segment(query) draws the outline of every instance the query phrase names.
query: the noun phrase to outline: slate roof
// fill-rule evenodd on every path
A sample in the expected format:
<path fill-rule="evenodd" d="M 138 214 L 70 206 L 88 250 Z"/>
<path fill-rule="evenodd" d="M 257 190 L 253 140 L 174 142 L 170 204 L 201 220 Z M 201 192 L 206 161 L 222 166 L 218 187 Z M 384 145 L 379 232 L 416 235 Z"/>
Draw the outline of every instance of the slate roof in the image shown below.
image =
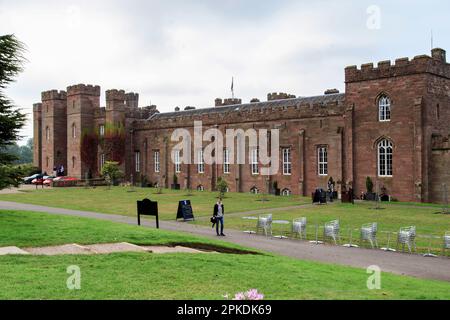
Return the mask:
<path fill-rule="evenodd" d="M 148 120 L 153 120 L 166 119 L 170 118 L 196 116 L 206 114 L 212 114 L 227 113 L 235 111 L 250 111 L 256 109 L 261 109 L 279 107 L 289 107 L 299 105 L 325 105 L 329 103 L 342 102 L 345 100 L 345 94 L 341 93 L 339 94 L 334 94 L 317 96 L 307 97 L 302 97 L 290 99 L 276 100 L 263 102 L 234 105 L 225 106 L 209 108 L 203 108 L 192 110 L 181 111 L 176 112 L 160 113 L 152 115 Z"/>

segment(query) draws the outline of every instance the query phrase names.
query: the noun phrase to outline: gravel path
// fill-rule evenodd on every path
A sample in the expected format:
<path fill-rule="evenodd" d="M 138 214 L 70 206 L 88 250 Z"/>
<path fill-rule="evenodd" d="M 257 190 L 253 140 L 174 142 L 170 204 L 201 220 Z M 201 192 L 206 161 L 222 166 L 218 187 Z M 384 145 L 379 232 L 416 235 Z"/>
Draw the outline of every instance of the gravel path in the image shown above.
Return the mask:
<path fill-rule="evenodd" d="M 441 280 L 450 282 L 450 258 L 425 258 L 421 256 L 357 248 L 350 249 L 338 246 L 324 245 L 316 245 L 306 242 L 291 240 L 284 240 L 269 238 L 262 236 L 249 235 L 239 231 L 226 230 L 227 238 L 217 238 L 214 231 L 210 227 L 206 227 L 179 222 L 161 221 L 159 226 L 166 230 L 176 231 L 218 239 L 248 247 L 303 260 L 307 260 L 363 268 L 375 265 L 379 266 L 382 271 L 422 278 Z M 40 206 L 0 201 L 0 209 L 11 210 L 21 210 L 42 212 L 54 214 L 84 217 L 136 225 L 136 218 L 118 215 L 106 214 Z M 154 227 L 154 222 L 144 219 L 142 223 L 144 227 Z"/>

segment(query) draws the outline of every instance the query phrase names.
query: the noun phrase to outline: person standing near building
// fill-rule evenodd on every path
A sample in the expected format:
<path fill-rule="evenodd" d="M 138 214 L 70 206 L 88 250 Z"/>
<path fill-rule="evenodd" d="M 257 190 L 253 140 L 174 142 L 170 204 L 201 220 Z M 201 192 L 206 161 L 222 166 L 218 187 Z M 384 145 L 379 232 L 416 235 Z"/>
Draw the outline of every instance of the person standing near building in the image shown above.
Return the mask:
<path fill-rule="evenodd" d="M 224 215 L 225 211 L 224 210 L 224 206 L 221 198 L 218 198 L 218 200 L 214 207 L 214 214 L 213 214 L 216 219 L 216 230 L 217 236 L 225 236 L 224 232 Z M 220 225 L 220 234 L 219 231 L 219 223 Z"/>

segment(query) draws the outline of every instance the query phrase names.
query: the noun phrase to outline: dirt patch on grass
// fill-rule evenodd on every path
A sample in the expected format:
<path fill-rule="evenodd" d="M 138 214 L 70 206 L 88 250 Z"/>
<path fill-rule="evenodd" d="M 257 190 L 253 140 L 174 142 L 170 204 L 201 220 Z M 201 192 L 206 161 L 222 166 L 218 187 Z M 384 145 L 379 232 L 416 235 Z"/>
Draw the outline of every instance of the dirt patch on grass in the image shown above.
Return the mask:
<path fill-rule="evenodd" d="M 197 250 L 208 252 L 213 252 L 225 254 L 248 255 L 261 255 L 263 254 L 255 251 L 245 250 L 244 250 L 233 248 L 224 247 L 210 244 L 198 243 L 169 243 L 171 244 L 167 244 L 167 246 L 174 247 L 185 247 Z"/>

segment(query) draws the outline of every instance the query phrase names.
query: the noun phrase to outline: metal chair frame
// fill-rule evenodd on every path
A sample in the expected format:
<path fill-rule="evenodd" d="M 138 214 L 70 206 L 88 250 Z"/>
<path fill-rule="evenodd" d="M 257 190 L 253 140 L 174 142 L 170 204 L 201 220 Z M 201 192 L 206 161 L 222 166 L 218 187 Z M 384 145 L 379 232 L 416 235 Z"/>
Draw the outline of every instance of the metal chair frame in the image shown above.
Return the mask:
<path fill-rule="evenodd" d="M 323 238 L 325 242 L 326 238 L 332 238 L 336 246 L 338 241 L 340 242 L 340 224 L 339 220 L 335 220 L 330 222 L 329 222 L 324 225 L 324 231 Z"/>
<path fill-rule="evenodd" d="M 378 248 L 377 234 L 378 228 L 378 224 L 376 223 L 368 223 L 370 224 L 366 224 L 361 227 L 360 240 L 360 244 L 362 244 L 364 240 L 365 241 L 369 241 L 369 244 L 370 242 L 372 248 Z"/>
<path fill-rule="evenodd" d="M 417 251 L 415 239 L 416 237 L 416 228 L 415 226 L 412 226 L 408 227 L 400 228 L 398 235 L 397 242 L 397 251 L 401 243 L 402 247 L 402 250 L 404 253 L 405 245 L 407 245 L 409 252 L 412 253 L 412 249 L 414 249 L 415 253 Z"/>
<path fill-rule="evenodd" d="M 271 237 L 272 233 L 272 214 L 267 214 L 269 215 L 262 215 L 258 217 L 256 231 L 258 234 L 261 230 L 266 236 L 270 235 Z"/>
<path fill-rule="evenodd" d="M 307 220 L 306 218 L 298 218 L 300 219 L 295 219 L 293 220 L 292 229 L 292 233 L 293 237 L 294 237 L 298 236 L 301 240 L 302 239 L 306 240 L 307 238 L 306 232 Z"/>

